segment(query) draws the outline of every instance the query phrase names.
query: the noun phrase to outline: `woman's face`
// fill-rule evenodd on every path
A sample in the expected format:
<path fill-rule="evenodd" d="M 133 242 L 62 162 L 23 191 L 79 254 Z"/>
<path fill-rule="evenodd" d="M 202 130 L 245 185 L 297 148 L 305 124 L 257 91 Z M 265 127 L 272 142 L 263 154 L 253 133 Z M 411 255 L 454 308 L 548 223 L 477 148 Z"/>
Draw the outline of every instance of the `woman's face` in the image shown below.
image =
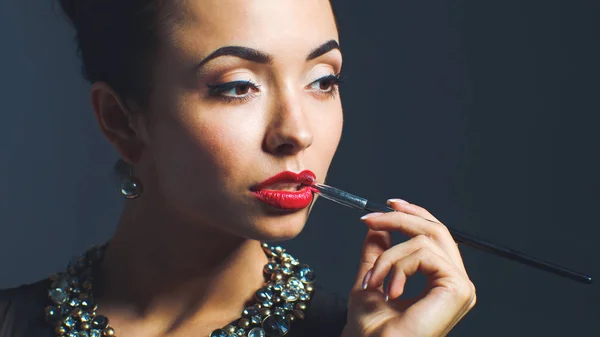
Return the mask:
<path fill-rule="evenodd" d="M 154 90 L 151 97 L 150 111 L 145 112 L 144 150 L 136 169 L 146 188 L 144 193 L 154 195 L 152 199 L 177 212 L 186 222 L 206 224 L 237 235 L 258 240 L 279 240 L 293 238 L 303 229 L 310 207 L 292 211 L 268 205 L 258 199 L 252 190 L 257 184 L 280 172 L 310 170 L 315 173 L 317 181 L 323 181 L 340 139 L 343 121 L 341 104 L 335 79 L 341 70 L 342 58 L 337 46 L 338 36 L 333 14 L 328 0 L 265 0 L 255 1 L 233 0 L 189 0 L 170 2 L 164 10 L 172 16 L 160 28 L 161 47 L 154 71 Z"/>

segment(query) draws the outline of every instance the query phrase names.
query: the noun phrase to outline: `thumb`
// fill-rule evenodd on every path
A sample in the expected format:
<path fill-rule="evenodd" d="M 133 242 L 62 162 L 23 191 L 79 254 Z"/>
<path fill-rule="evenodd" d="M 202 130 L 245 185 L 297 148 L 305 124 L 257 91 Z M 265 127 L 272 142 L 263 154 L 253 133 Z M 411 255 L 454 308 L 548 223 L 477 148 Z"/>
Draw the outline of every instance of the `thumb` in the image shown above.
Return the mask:
<path fill-rule="evenodd" d="M 391 236 L 389 232 L 385 231 L 376 231 L 369 229 L 365 238 L 363 246 L 359 265 L 356 279 L 352 290 L 362 291 L 363 281 L 367 273 L 374 265 L 381 254 L 390 248 L 391 244 Z M 383 291 L 383 285 L 380 290 Z"/>

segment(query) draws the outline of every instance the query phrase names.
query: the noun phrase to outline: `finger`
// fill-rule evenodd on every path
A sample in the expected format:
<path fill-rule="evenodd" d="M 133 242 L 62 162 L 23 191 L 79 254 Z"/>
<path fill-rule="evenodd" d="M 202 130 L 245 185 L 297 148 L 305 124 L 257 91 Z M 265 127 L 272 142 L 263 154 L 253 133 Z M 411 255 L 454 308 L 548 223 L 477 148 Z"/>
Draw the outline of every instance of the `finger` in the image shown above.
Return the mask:
<path fill-rule="evenodd" d="M 389 232 L 381 231 L 368 230 L 363 244 L 360 261 L 356 278 L 353 286 L 353 290 L 362 290 L 368 272 L 370 271 L 380 255 L 387 250 L 388 250 L 391 244 L 391 237 Z"/>
<path fill-rule="evenodd" d="M 446 256 L 445 252 L 432 240 L 428 237 L 424 235 L 418 235 L 402 243 L 396 245 L 382 253 L 378 258 L 372 268 L 372 274 L 367 286 L 369 288 L 377 288 L 382 286 L 387 275 L 389 274 L 396 262 L 422 248 L 425 248 L 430 250 L 441 256 Z"/>
<path fill-rule="evenodd" d="M 446 227 L 442 224 L 428 221 L 423 219 L 418 215 L 410 213 L 418 213 L 412 204 L 403 204 L 392 202 L 391 205 L 398 211 L 385 213 L 380 215 L 361 218 L 370 229 L 378 231 L 399 231 L 408 236 L 413 237 L 419 235 L 426 235 L 439 244 L 440 246 L 456 266 L 466 273 L 463 263 L 462 258 L 454 240 Z M 436 218 L 431 216 L 434 220 Z"/>
<path fill-rule="evenodd" d="M 435 222 L 441 222 L 427 210 L 424 208 L 415 204 L 413 204 L 401 199 L 393 198 L 387 200 L 387 205 L 396 210 L 405 212 L 406 213 L 416 215 Z"/>
<path fill-rule="evenodd" d="M 397 261 L 394 265 L 390 280 L 388 291 L 388 296 L 391 301 L 402 295 L 408 277 L 412 276 L 417 272 L 421 272 L 427 276 L 430 289 L 425 296 L 407 309 L 403 314 L 408 321 L 423 322 L 423 326 L 415 325 L 419 331 L 418 335 L 438 335 L 446 330 L 447 326 L 455 323 L 457 317 L 462 317 L 468 309 L 474 294 L 471 281 L 445 258 L 426 248 L 422 248 Z"/>

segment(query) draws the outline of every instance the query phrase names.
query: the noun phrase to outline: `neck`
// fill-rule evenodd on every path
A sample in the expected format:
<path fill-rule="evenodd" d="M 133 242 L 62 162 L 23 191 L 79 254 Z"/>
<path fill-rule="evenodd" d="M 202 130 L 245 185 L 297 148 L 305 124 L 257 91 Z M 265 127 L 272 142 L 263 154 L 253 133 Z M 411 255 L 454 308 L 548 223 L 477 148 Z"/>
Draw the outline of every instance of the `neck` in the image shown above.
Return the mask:
<path fill-rule="evenodd" d="M 220 231 L 215 227 L 173 221 L 174 215 L 161 215 L 154 211 L 142 210 L 136 200 L 127 203 L 117 230 L 106 251 L 94 288 L 94 294 L 99 305 L 99 312 L 107 316 L 118 335 L 123 335 L 128 325 L 133 325 L 138 333 L 143 330 L 149 335 L 171 333 L 189 326 L 191 322 L 199 322 L 209 330 L 220 328 L 238 317 L 243 309 L 253 300 L 254 292 L 264 284 L 263 269 L 268 260 L 262 249 L 259 241 L 242 238 Z"/>

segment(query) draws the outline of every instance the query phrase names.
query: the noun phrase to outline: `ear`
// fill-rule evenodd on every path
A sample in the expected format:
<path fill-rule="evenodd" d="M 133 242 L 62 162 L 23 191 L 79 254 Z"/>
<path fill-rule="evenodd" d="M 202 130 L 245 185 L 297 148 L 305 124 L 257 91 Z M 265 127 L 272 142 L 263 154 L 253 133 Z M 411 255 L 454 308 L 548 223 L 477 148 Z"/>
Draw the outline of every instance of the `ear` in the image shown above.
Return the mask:
<path fill-rule="evenodd" d="M 136 163 L 140 158 L 142 154 L 144 146 L 141 136 L 139 119 L 137 115 L 139 111 L 130 111 L 123 101 L 113 89 L 106 82 L 97 82 L 92 84 L 91 93 L 91 101 L 95 116 L 101 130 L 104 135 L 115 148 L 123 160 L 131 164 Z"/>

